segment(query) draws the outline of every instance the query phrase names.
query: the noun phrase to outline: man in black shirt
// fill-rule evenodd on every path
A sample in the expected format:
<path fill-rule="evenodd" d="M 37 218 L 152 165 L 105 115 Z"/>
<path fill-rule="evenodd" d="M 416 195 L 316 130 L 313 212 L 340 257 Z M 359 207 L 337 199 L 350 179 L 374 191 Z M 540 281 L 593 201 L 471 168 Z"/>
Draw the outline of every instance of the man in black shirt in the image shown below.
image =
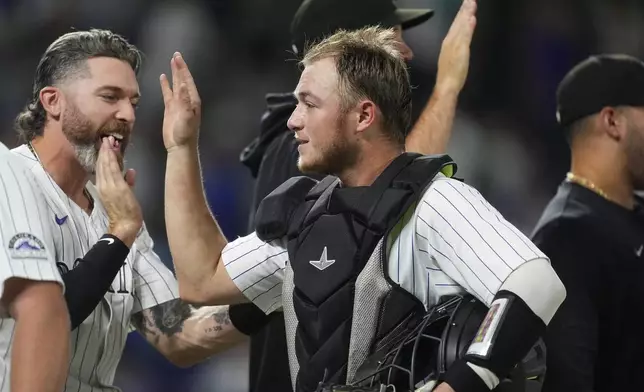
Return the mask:
<path fill-rule="evenodd" d="M 640 337 L 644 326 L 644 223 L 635 190 L 644 189 L 644 62 L 624 55 L 602 55 L 591 57 L 578 65 L 562 80 L 557 92 L 558 107 L 557 120 L 566 130 L 572 153 L 571 170 L 543 214 L 532 239 L 551 260 L 552 265 L 566 287 L 567 297 L 549 325 L 546 339 L 548 368 L 543 392 L 635 391 L 643 389 L 641 379 L 644 372 L 644 340 Z"/>
<path fill-rule="evenodd" d="M 458 96 L 465 82 L 469 66 L 469 49 L 475 24 L 476 0 L 464 0 L 462 6 L 442 44 L 435 87 L 432 96 L 407 136 L 406 145 L 407 151 L 431 154 L 444 152 L 450 137 Z M 413 53 L 402 37 L 402 31 L 427 21 L 434 14 L 432 9 L 399 9 L 389 0 L 304 0 L 293 19 L 291 30 L 294 52 L 302 54 L 307 43 L 312 43 L 340 29 L 351 30 L 378 24 L 384 27 L 394 27 L 398 30 L 401 52 L 407 61 L 412 59 Z M 241 154 L 241 162 L 248 167 L 256 181 L 249 222 L 249 232 L 255 231 L 254 217 L 259 203 L 271 192 L 289 178 L 302 175 L 297 166 L 298 153 L 296 140 L 286 124 L 298 101 L 292 92 L 267 95 L 267 110 L 262 118 L 260 134 Z M 238 330 L 251 336 L 250 371 L 250 392 L 291 390 L 291 382 L 287 358 L 283 315 L 279 311 L 267 316 L 253 304 L 243 304 L 230 306 L 231 320 Z"/>

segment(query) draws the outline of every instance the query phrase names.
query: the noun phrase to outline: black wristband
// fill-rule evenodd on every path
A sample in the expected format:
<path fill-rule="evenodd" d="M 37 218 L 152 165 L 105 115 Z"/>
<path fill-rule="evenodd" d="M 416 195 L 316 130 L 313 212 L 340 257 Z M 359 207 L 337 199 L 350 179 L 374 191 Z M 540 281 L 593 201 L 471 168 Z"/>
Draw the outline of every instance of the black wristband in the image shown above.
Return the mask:
<path fill-rule="evenodd" d="M 445 375 L 445 381 L 456 392 L 489 392 L 490 389 L 481 378 L 467 363 L 463 358 L 462 358 L 454 362 Z"/>
<path fill-rule="evenodd" d="M 105 233 L 85 255 L 82 259 L 77 259 L 74 263 L 74 268 L 68 271 L 60 270 L 65 286 L 65 297 L 70 315 L 72 330 L 82 323 L 93 311 L 106 293 L 128 256 L 130 250 L 119 238 Z"/>
<path fill-rule="evenodd" d="M 485 356 L 471 351 L 471 345 L 464 357 L 469 362 L 490 370 L 501 380 L 509 377 L 513 369 L 529 352 L 531 348 L 545 332 L 546 326 L 542 319 L 533 312 L 523 299 L 510 291 L 502 290 L 497 293 L 492 303 L 493 308 L 498 301 L 506 301 L 505 307 L 492 317 L 500 319 L 493 332 L 485 332 L 483 336 L 491 335 L 491 344 Z M 486 319 L 492 315 L 488 313 Z"/>
<path fill-rule="evenodd" d="M 248 336 L 252 335 L 260 331 L 270 320 L 270 315 L 266 315 L 262 310 L 252 303 L 246 303 L 242 304 L 230 305 L 229 310 L 229 316 L 232 323 L 236 329 Z"/>

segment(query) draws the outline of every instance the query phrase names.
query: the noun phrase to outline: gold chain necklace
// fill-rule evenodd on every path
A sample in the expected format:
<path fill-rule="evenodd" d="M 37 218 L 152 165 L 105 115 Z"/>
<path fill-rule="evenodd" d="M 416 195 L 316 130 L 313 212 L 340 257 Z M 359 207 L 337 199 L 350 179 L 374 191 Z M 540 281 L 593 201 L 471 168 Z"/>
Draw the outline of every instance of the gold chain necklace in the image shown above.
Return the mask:
<path fill-rule="evenodd" d="M 596 193 L 600 196 L 606 199 L 606 200 L 613 201 L 604 191 L 589 180 L 585 178 L 575 174 L 571 172 L 568 172 L 566 177 L 569 182 L 577 183 L 577 184 L 582 186 Z"/>
<path fill-rule="evenodd" d="M 88 199 L 89 205 L 89 209 L 90 211 L 94 209 L 94 200 L 90 193 L 89 193 L 85 187 L 83 187 L 83 192 L 84 196 Z M 46 170 L 41 160 L 40 159 L 31 143 L 32 142 L 27 142 L 27 145 L 31 153 L 32 153 L 43 169 L 46 173 Z"/>

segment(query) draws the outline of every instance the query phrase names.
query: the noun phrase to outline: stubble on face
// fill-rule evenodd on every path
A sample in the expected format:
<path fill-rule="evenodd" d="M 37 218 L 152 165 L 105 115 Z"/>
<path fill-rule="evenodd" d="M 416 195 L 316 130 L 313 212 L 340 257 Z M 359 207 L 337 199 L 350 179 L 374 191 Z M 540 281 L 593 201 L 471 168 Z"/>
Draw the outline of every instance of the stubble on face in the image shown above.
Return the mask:
<path fill-rule="evenodd" d="M 81 112 L 77 106 L 70 104 L 66 109 L 63 117 L 62 128 L 64 134 L 74 149 L 77 160 L 86 172 L 90 174 L 95 174 L 96 163 L 101 143 L 101 137 L 106 134 L 115 133 L 127 136 L 129 135 L 129 130 L 126 124 L 114 120 L 97 129 L 92 123 L 90 119 Z M 124 155 L 127 144 L 127 137 L 125 137 L 121 149 L 121 153 L 116 156 L 122 171 L 124 167 Z"/>
<path fill-rule="evenodd" d="M 330 131 L 329 142 L 317 146 L 316 150 L 310 152 L 313 156 L 311 160 L 302 159 L 301 155 L 298 160 L 298 168 L 302 173 L 309 174 L 338 175 L 356 163 L 358 155 L 356 146 L 350 141 L 346 135 L 346 113 L 340 113 L 334 124 Z"/>

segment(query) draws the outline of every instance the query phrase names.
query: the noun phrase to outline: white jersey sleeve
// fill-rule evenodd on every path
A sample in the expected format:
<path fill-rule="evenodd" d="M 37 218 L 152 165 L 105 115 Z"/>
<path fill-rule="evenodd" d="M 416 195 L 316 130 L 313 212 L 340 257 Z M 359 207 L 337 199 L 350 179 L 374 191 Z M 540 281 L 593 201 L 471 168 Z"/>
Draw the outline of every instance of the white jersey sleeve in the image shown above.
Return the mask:
<path fill-rule="evenodd" d="M 254 232 L 249 235 L 228 243 L 222 252 L 222 260 L 230 277 L 247 299 L 255 304 L 267 314 L 282 307 L 282 285 L 285 270 L 288 260 L 288 255 L 285 242 L 281 239 L 268 242 L 261 241 Z"/>
<path fill-rule="evenodd" d="M 438 268 L 456 283 L 488 305 L 491 303 L 500 286 L 513 271 L 528 261 L 546 257 L 529 239 L 510 223 L 493 207 L 489 204 L 477 190 L 460 181 L 439 175 L 425 193 L 420 201 L 416 223 L 416 244 L 420 252 L 424 253 L 423 262 L 428 270 Z"/>
<path fill-rule="evenodd" d="M 58 282 L 63 285 L 61 277 L 56 266 L 52 233 L 49 229 L 46 200 L 40 188 L 37 184 L 32 174 L 5 146 L 0 144 L 0 239 L 2 243 L 2 251 L 0 251 L 0 293 L 4 291 L 4 283 L 11 278 L 21 278 L 30 280 Z"/>
<path fill-rule="evenodd" d="M 135 299 L 132 312 L 133 314 L 177 298 L 179 298 L 178 285 L 177 281 L 174 275 L 153 250 L 153 242 L 144 224 L 136 240 L 135 245 L 132 270 L 134 277 L 134 293 Z"/>

